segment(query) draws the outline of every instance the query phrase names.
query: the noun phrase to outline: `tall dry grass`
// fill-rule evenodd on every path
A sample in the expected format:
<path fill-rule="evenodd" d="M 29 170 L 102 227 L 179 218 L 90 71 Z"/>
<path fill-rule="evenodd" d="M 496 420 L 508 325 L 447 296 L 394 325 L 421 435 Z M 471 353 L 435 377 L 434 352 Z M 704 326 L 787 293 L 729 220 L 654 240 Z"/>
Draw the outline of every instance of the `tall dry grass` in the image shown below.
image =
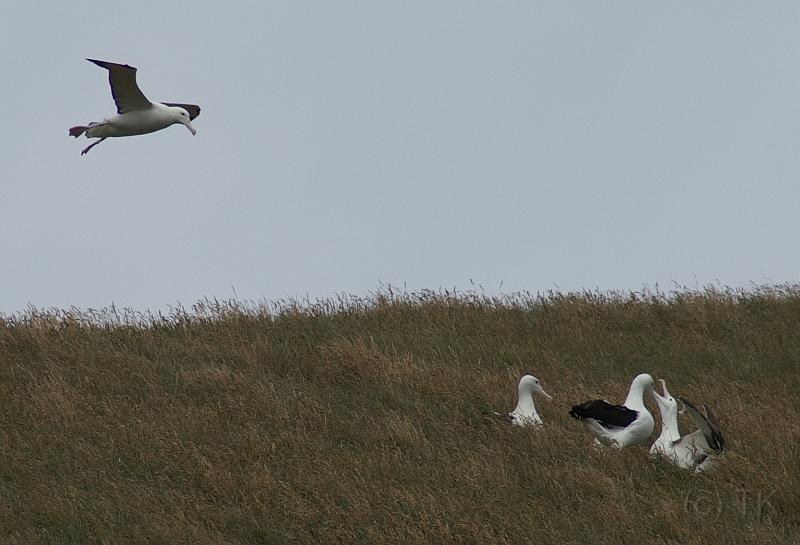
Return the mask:
<path fill-rule="evenodd" d="M 0 319 L 0 543 L 274 544 L 289 543 L 572 543 L 749 544 L 800 543 L 800 286 L 641 293 L 520 294 L 497 298 L 445 292 L 398 293 L 388 288 L 367 297 L 267 304 L 208 301 L 164 315 L 118 311 L 36 310 Z M 713 406 L 720 416 L 729 449 L 716 473 L 696 476 L 650 458 L 644 445 L 619 452 L 595 451 L 581 426 L 566 414 L 572 404 L 597 396 L 622 401 L 631 378 L 642 370 L 669 381 L 670 391 Z M 537 402 L 546 424 L 541 430 L 514 429 L 484 415 L 490 409 L 513 409 L 517 378 L 532 371 L 555 400 Z"/>

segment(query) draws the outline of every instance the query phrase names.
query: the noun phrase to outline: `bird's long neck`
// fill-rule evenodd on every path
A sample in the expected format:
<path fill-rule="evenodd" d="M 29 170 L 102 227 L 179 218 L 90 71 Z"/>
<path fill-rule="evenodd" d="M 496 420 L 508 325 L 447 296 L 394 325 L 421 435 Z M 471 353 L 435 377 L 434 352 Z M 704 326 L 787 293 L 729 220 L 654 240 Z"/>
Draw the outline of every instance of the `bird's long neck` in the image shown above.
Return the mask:
<path fill-rule="evenodd" d="M 626 407 L 636 410 L 645 409 L 643 399 L 644 388 L 638 383 L 634 382 L 631 387 L 624 403 Z"/>
<path fill-rule="evenodd" d="M 519 392 L 518 402 L 516 407 L 514 413 L 529 415 L 537 414 L 533 399 L 532 393 L 526 390 L 520 389 Z"/>
<path fill-rule="evenodd" d="M 676 409 L 668 409 L 665 413 L 662 409 L 661 414 L 662 426 L 661 435 L 667 437 L 671 440 L 675 441 L 680 438 L 680 434 L 678 426 L 677 413 Z"/>

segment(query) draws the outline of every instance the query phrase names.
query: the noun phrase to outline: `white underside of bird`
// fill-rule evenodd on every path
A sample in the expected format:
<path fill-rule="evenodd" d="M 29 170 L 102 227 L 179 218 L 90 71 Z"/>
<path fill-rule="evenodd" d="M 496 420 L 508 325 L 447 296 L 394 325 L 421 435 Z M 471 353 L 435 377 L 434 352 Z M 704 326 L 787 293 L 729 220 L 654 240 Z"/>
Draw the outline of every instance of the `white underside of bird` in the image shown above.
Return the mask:
<path fill-rule="evenodd" d="M 149 109 L 132 111 L 108 117 L 99 122 L 90 123 L 86 131 L 86 136 L 90 138 L 119 137 L 147 134 L 158 131 L 176 123 L 176 115 L 173 108 L 159 103 L 153 103 Z M 192 134 L 196 134 L 196 130 L 187 121 L 186 125 Z"/>

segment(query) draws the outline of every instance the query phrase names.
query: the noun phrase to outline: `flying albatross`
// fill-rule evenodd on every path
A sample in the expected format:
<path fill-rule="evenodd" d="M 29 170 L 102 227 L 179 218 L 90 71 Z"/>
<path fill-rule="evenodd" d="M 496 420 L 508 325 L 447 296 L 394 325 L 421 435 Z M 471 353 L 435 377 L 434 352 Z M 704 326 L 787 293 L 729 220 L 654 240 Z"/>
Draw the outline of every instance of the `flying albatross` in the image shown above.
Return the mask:
<path fill-rule="evenodd" d="M 136 83 L 136 67 L 93 59 L 86 59 L 108 71 L 112 94 L 117 107 L 117 114 L 106 118 L 99 122 L 93 122 L 86 126 L 77 126 L 69 128 L 69 135 L 77 138 L 83 134 L 88 138 L 101 138 L 81 151 L 81 155 L 85 154 L 93 147 L 110 137 L 121 137 L 152 133 L 177 123 L 184 124 L 193 135 L 197 133 L 190 122 L 200 114 L 200 107 L 192 104 L 172 103 L 153 103 L 146 98 Z"/>
<path fill-rule="evenodd" d="M 544 391 L 538 379 L 530 374 L 526 374 L 520 380 L 518 386 L 518 402 L 514 410 L 509 413 L 505 413 L 494 412 L 493 415 L 508 421 L 513 425 L 523 427 L 536 426 L 542 424 L 542 420 L 535 407 L 532 394 L 536 393 L 540 394 L 550 401 L 553 398 Z"/>
<path fill-rule="evenodd" d="M 714 464 L 711 454 L 723 452 L 724 442 L 720 429 L 719 421 L 715 413 L 708 406 L 702 405 L 702 411 L 683 398 L 673 398 L 668 391 L 665 381 L 661 378 L 663 397 L 654 390 L 652 393 L 661 413 L 662 427 L 661 434 L 651 447 L 650 452 L 651 456 L 661 456 L 681 468 L 700 472 L 711 468 Z M 692 433 L 681 437 L 678 425 L 678 400 L 684 405 L 682 412 L 687 410 L 699 429 Z"/>
<path fill-rule="evenodd" d="M 654 429 L 654 419 L 645 406 L 643 398 L 645 390 L 652 390 L 653 380 L 649 374 L 638 374 L 633 381 L 626 399 L 623 405 L 615 405 L 604 400 L 592 400 L 573 406 L 569 414 L 582 422 L 584 426 L 595 438 L 599 443 L 614 446 L 619 449 L 646 441 Z"/>

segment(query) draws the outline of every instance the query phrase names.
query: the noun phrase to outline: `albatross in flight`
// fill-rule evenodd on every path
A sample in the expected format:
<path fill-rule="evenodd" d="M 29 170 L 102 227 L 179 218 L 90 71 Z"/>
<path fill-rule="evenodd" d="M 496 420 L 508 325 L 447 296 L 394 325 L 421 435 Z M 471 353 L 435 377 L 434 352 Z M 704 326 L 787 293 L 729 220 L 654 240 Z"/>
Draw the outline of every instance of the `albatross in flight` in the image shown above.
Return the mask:
<path fill-rule="evenodd" d="M 550 401 L 553 398 L 544 391 L 538 379 L 530 374 L 526 374 L 520 380 L 518 386 L 518 402 L 515 408 L 512 412 L 504 414 L 505 413 L 493 412 L 494 415 L 508 421 L 515 426 L 525 427 L 541 425 L 542 420 L 535 407 L 532 394 L 536 393 L 540 394 Z"/>
<path fill-rule="evenodd" d="M 153 103 L 146 98 L 136 83 L 136 67 L 93 59 L 86 59 L 108 71 L 112 94 L 117 107 L 117 114 L 106 118 L 99 122 L 92 122 L 85 126 L 77 126 L 69 128 L 69 135 L 77 138 L 83 134 L 88 138 L 101 138 L 81 151 L 81 155 L 85 154 L 93 147 L 110 137 L 123 137 L 151 133 L 177 123 L 184 124 L 193 135 L 197 133 L 191 122 L 200 114 L 200 107 L 192 104 L 172 103 Z"/>
<path fill-rule="evenodd" d="M 654 420 L 644 404 L 643 395 L 646 390 L 652 390 L 653 380 L 649 374 L 638 374 L 633 381 L 626 399 L 623 405 L 616 405 L 604 400 L 592 400 L 573 406 L 569 414 L 583 423 L 585 428 L 592 434 L 599 443 L 614 446 L 619 449 L 646 441 L 654 429 Z"/>
<path fill-rule="evenodd" d="M 663 397 L 654 390 L 652 393 L 661 413 L 662 425 L 662 432 L 650 449 L 651 456 L 661 456 L 681 468 L 686 469 L 692 469 L 696 472 L 701 472 L 711 468 L 714 464 L 711 454 L 723 452 L 724 446 L 724 440 L 721 434 L 719 421 L 715 413 L 707 405 L 702 405 L 702 412 L 692 404 L 683 398 L 677 398 L 684 406 L 682 411 L 688 411 L 693 420 L 699 429 L 692 433 L 681 437 L 678 425 L 678 402 L 668 392 L 665 381 L 661 378 Z"/>

